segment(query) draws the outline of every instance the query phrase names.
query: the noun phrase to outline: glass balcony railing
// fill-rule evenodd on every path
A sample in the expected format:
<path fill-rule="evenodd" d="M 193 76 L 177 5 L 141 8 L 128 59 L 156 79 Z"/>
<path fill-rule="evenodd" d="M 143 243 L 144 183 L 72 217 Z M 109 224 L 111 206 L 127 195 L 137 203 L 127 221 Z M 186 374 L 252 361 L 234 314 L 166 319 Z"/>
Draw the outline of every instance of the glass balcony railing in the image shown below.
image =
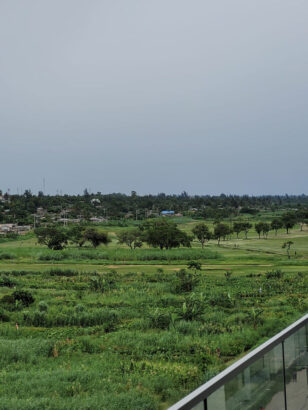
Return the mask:
<path fill-rule="evenodd" d="M 308 314 L 254 350 L 174 405 L 168 410 L 184 410 L 188 409 L 195 410 L 308 410 Z"/>

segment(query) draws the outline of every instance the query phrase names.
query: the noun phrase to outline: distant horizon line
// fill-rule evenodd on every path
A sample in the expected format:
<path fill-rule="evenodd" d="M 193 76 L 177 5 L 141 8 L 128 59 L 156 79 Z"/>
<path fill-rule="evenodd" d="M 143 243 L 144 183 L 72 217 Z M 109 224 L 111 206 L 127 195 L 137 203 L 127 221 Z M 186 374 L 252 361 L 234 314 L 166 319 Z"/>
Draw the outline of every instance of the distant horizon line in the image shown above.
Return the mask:
<path fill-rule="evenodd" d="M 218 197 L 223 196 L 230 197 L 234 196 L 239 197 L 304 197 L 308 196 L 308 194 L 304 193 L 264 193 L 260 194 L 252 193 L 227 193 L 223 192 L 219 193 L 189 193 L 184 190 L 179 193 L 164 192 L 162 191 L 155 193 L 147 192 L 149 193 L 139 193 L 133 190 L 129 192 L 123 192 L 119 191 L 107 192 L 98 191 L 94 192 L 86 188 L 80 193 L 77 192 L 73 193 L 66 191 L 60 189 L 55 192 L 45 192 L 39 189 L 39 190 L 35 192 L 30 188 L 23 190 L 18 190 L 13 192 L 10 188 L 5 189 L 7 190 L 0 189 L 1 195 L 20 196 L 24 196 L 28 191 L 33 196 L 41 196 L 39 195 L 48 196 L 86 196 L 87 194 L 91 196 L 99 195 L 103 196 L 108 195 L 118 195 L 133 196 L 135 195 L 140 197 L 166 195 L 164 196 L 203 197 L 209 196 L 212 197 Z"/>

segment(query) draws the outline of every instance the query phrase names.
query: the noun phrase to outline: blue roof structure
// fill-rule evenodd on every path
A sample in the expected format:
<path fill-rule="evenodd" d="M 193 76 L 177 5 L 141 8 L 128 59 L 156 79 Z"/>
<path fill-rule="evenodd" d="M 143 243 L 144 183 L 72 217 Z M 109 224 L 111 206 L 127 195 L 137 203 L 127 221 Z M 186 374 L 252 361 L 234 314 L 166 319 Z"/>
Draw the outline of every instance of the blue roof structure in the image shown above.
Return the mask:
<path fill-rule="evenodd" d="M 160 212 L 162 213 L 160 214 L 165 215 L 172 215 L 176 212 L 172 211 L 165 210 Z"/>

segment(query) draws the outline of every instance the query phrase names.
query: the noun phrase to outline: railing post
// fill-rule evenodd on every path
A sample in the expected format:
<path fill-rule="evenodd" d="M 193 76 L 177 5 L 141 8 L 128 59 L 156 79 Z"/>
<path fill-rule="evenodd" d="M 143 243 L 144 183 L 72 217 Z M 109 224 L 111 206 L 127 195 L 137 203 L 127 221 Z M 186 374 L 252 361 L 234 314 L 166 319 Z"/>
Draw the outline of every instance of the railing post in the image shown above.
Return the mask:
<path fill-rule="evenodd" d="M 287 402 L 286 385 L 286 376 L 285 359 L 284 341 L 284 340 L 280 343 L 282 343 L 282 350 L 283 368 L 283 376 L 284 392 L 285 410 L 287 410 Z"/>
<path fill-rule="evenodd" d="M 205 398 L 204 401 L 204 410 L 208 410 L 207 402 L 207 398 Z"/>

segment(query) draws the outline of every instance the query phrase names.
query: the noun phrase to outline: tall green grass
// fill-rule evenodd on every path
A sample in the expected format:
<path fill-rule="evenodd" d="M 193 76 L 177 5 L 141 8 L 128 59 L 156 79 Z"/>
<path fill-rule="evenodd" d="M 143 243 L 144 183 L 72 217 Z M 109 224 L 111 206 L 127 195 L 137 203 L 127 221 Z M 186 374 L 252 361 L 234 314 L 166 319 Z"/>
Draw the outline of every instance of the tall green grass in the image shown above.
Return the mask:
<path fill-rule="evenodd" d="M 120 248 L 116 249 L 94 250 L 90 249 L 69 249 L 61 251 L 41 251 L 37 260 L 45 261 L 80 260 L 95 260 L 118 261 L 179 261 L 202 260 L 220 259 L 223 257 L 216 252 L 208 249 L 204 249 L 184 248 L 167 250 L 151 249 L 138 249 L 134 250 Z"/>

